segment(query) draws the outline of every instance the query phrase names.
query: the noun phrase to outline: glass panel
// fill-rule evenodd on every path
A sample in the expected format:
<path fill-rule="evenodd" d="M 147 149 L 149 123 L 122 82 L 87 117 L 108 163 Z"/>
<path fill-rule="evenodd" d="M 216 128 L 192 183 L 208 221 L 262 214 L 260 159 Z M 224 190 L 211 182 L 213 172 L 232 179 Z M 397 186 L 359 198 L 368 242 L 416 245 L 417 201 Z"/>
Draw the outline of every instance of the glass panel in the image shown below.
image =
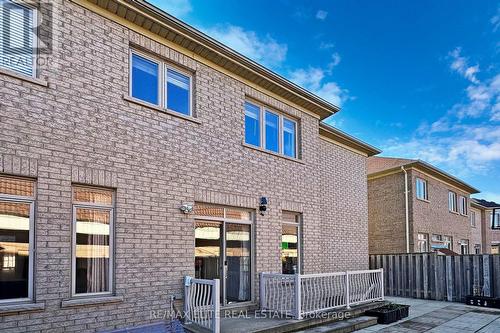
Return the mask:
<path fill-rule="evenodd" d="M 275 152 L 279 152 L 279 116 L 268 111 L 266 111 L 265 116 L 265 148 L 271 151 Z"/>
<path fill-rule="evenodd" d="M 226 218 L 230 219 L 245 220 L 250 221 L 251 219 L 251 214 L 249 211 L 241 210 L 236 209 L 226 208 Z"/>
<path fill-rule="evenodd" d="M 80 187 L 74 187 L 74 191 L 73 193 L 75 202 L 84 203 L 90 203 L 108 205 L 112 205 L 113 199 L 113 192 L 105 190 L 92 188 Z"/>
<path fill-rule="evenodd" d="M 0 299 L 6 299 L 25 298 L 29 296 L 29 240 L 30 218 L 30 204 L 26 203 L 6 202 L 0 202 L 0 263 L 1 267 L 0 272 Z"/>
<path fill-rule="evenodd" d="M 6 177 L 0 177 L 0 194 L 5 194 L 10 195 L 21 196 L 34 197 L 34 182 L 30 180 L 19 179 Z"/>
<path fill-rule="evenodd" d="M 222 207 L 215 206 L 203 204 L 198 204 L 198 203 L 193 206 L 194 215 L 199 216 L 214 217 L 218 217 L 223 218 L 224 216 L 224 208 Z"/>
<path fill-rule="evenodd" d="M 206 221 L 196 221 L 195 226 L 195 277 L 202 279 L 220 279 L 220 264 L 222 233 L 221 223 Z"/>
<path fill-rule="evenodd" d="M 283 274 L 293 274 L 298 273 L 298 226 L 286 224 L 282 225 L 281 249 L 282 271 Z"/>
<path fill-rule="evenodd" d="M 181 113 L 186 115 L 190 115 L 190 77 L 182 74 L 174 70 L 169 68 L 167 71 L 167 86 L 166 93 L 167 109 Z"/>
<path fill-rule="evenodd" d="M 34 41 L 33 24 L 33 10 L 10 1 L 0 1 L 0 29 L 5 29 L 5 33 L 1 34 L 0 43 L 0 66 L 29 76 L 34 76 L 33 67 L 35 56 L 33 50 Z"/>
<path fill-rule="evenodd" d="M 226 223 L 226 259 L 227 263 L 226 290 L 226 298 L 228 303 L 246 301 L 251 301 L 251 286 L 250 282 L 251 268 L 251 240 L 250 225 L 246 225 Z"/>
<path fill-rule="evenodd" d="M 260 108 L 257 106 L 247 102 L 245 104 L 245 142 L 252 145 L 256 146 L 260 146 Z"/>
<path fill-rule="evenodd" d="M 285 118 L 283 120 L 283 154 L 295 158 L 296 156 L 296 126 L 295 122 Z"/>
<path fill-rule="evenodd" d="M 109 259 L 110 254 L 109 250 L 110 240 L 110 220 L 111 216 L 110 211 L 106 210 L 81 208 L 76 208 L 76 281 L 75 283 L 76 293 L 92 293 L 105 292 L 109 291 Z"/>
<path fill-rule="evenodd" d="M 158 78 L 159 78 L 158 72 L 159 68 L 159 64 L 144 58 L 136 54 L 132 54 L 132 97 L 157 105 L 159 104 L 159 96 L 158 92 L 159 82 Z"/>

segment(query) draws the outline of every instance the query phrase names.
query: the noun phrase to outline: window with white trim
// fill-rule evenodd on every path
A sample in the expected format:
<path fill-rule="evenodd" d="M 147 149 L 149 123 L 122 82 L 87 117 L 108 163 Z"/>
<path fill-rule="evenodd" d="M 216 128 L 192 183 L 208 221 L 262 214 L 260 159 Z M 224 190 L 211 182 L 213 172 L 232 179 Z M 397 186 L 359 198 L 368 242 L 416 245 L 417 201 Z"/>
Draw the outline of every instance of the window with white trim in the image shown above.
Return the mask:
<path fill-rule="evenodd" d="M 491 224 L 493 229 L 500 229 L 500 210 L 498 209 L 494 209 L 491 215 Z"/>
<path fill-rule="evenodd" d="M 113 247 L 114 239 L 113 235 L 114 199 L 114 194 L 113 190 L 79 186 L 73 186 L 73 202 L 72 249 L 72 296 L 111 294 L 113 290 Z"/>
<path fill-rule="evenodd" d="M 34 180 L 0 176 L 0 264 L 2 265 L 0 271 L 0 302 L 25 301 L 33 299 L 33 283 L 34 239 L 33 241 L 34 222 L 35 184 Z"/>
<path fill-rule="evenodd" d="M 282 227 L 281 250 L 282 274 L 299 274 L 301 271 L 301 220 L 301 214 L 292 212 L 282 211 Z"/>
<path fill-rule="evenodd" d="M 0 68 L 11 70 L 18 73 L 32 77 L 36 77 L 36 67 L 37 21 L 37 11 L 33 8 L 17 1 L 6 0 L 8 1 L 0 1 Z"/>
<path fill-rule="evenodd" d="M 460 254 L 465 255 L 469 254 L 469 241 L 466 239 L 461 239 L 459 243 L 460 243 Z"/>
<path fill-rule="evenodd" d="M 291 118 L 277 112 L 270 110 L 266 107 L 257 103 L 247 101 L 245 104 L 245 143 L 254 146 L 259 147 L 271 152 L 294 158 L 298 157 L 297 141 L 297 122 Z"/>
<path fill-rule="evenodd" d="M 449 211 L 452 212 L 457 212 L 457 195 L 455 192 L 449 191 Z"/>
<path fill-rule="evenodd" d="M 187 116 L 193 116 L 192 107 L 192 74 L 178 68 L 137 51 L 131 51 L 130 58 L 130 96 L 136 99 L 161 108 Z"/>
<path fill-rule="evenodd" d="M 459 211 L 461 215 L 467 215 L 468 213 L 467 198 L 464 196 L 459 196 Z"/>
<path fill-rule="evenodd" d="M 429 252 L 429 243 L 428 234 L 418 233 L 417 238 L 417 251 L 423 253 Z"/>
<path fill-rule="evenodd" d="M 472 227 L 476 227 L 476 212 L 471 210 L 470 215 L 470 222 Z"/>
<path fill-rule="evenodd" d="M 416 178 L 416 194 L 418 199 L 424 200 L 428 200 L 428 194 L 427 185 L 427 181 L 420 178 Z"/>
<path fill-rule="evenodd" d="M 445 236 L 447 235 L 443 236 L 443 242 L 446 248 L 450 250 L 453 250 L 453 240 L 452 236 Z"/>

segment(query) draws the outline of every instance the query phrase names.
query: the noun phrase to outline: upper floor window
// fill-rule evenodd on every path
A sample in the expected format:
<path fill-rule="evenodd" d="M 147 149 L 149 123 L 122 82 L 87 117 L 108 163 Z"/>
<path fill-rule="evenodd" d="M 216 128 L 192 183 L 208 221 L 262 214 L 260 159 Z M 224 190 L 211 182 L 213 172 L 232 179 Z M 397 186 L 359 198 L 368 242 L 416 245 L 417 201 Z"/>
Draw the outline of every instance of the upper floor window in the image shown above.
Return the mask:
<path fill-rule="evenodd" d="M 112 292 L 113 260 L 113 224 L 114 202 L 114 192 L 110 190 L 76 186 L 73 189 L 73 251 L 72 264 L 73 268 L 72 295 L 78 296 L 85 295 L 108 294 Z"/>
<path fill-rule="evenodd" d="M 416 178 L 416 194 L 418 199 L 424 200 L 428 200 L 428 196 L 427 181 L 424 180 L 420 178 Z"/>
<path fill-rule="evenodd" d="M 470 222 L 472 227 L 476 227 L 476 213 L 475 211 L 471 211 L 470 216 Z"/>
<path fill-rule="evenodd" d="M 500 229 L 500 211 L 497 209 L 495 209 L 492 214 L 492 228 L 495 229 Z"/>
<path fill-rule="evenodd" d="M 15 178 L 0 176 L 0 292 L 0 303 L 3 301 L 21 301 L 32 300 L 33 296 L 33 284 L 34 222 L 35 185 L 33 180 Z"/>
<path fill-rule="evenodd" d="M 450 190 L 449 195 L 449 211 L 453 212 L 457 212 L 457 195 L 455 192 L 451 192 Z"/>
<path fill-rule="evenodd" d="M 252 102 L 245 102 L 245 143 L 260 147 L 272 152 L 295 158 L 297 157 L 297 122 L 281 114 L 271 111 L 264 107 Z"/>
<path fill-rule="evenodd" d="M 460 214 L 465 215 L 467 215 L 468 214 L 467 199 L 465 196 L 459 196 L 459 210 Z"/>
<path fill-rule="evenodd" d="M 37 36 L 36 38 L 37 22 L 37 13 L 35 9 L 14 1 L 9 0 L 7 1 L 0 1 L 0 67 L 14 71 L 18 73 L 33 77 L 35 76 L 36 52 Z"/>
<path fill-rule="evenodd" d="M 135 98 L 162 108 L 188 116 L 192 116 L 192 77 L 190 74 L 180 70 L 168 64 L 155 59 L 133 51 L 130 58 L 130 93 L 131 97 Z"/>

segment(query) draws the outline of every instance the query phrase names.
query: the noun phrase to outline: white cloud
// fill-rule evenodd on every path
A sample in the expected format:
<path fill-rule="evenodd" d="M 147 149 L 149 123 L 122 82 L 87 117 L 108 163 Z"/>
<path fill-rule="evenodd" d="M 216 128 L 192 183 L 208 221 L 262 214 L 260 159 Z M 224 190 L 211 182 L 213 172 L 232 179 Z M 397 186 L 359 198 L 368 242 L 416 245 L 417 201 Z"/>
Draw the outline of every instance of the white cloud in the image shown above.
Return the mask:
<path fill-rule="evenodd" d="M 326 50 L 333 49 L 335 46 L 335 44 L 331 42 L 326 42 L 322 41 L 320 44 L 319 48 L 322 50 Z"/>
<path fill-rule="evenodd" d="M 191 12 L 192 8 L 190 0 L 162 0 L 159 4 L 161 7 L 163 9 L 168 13 L 174 16 L 178 17 L 182 17 Z"/>
<path fill-rule="evenodd" d="M 493 31 L 496 32 L 500 27 L 500 6 L 499 8 L 498 6 L 496 15 L 491 18 L 490 21 L 490 22 L 493 26 Z"/>
<path fill-rule="evenodd" d="M 462 50 L 459 46 L 453 50 L 453 51 L 449 52 L 449 56 L 452 60 L 451 65 L 450 63 L 450 68 L 455 71 L 461 75 L 465 78 L 474 83 L 478 83 L 479 82 L 476 75 L 479 71 L 479 66 L 477 65 L 473 66 L 469 66 L 467 58 L 461 55 Z"/>
<path fill-rule="evenodd" d="M 232 25 L 221 25 L 212 28 L 204 29 L 204 32 L 226 45 L 257 62 L 269 67 L 278 67 L 285 61 L 288 48 L 286 44 L 279 43 L 274 39 L 268 35 L 264 36 L 259 36 L 256 32 L 246 30 L 241 27 Z"/>
<path fill-rule="evenodd" d="M 328 15 L 328 12 L 323 10 L 318 10 L 315 17 L 316 17 L 316 19 L 322 20 L 322 21 L 326 19 Z"/>

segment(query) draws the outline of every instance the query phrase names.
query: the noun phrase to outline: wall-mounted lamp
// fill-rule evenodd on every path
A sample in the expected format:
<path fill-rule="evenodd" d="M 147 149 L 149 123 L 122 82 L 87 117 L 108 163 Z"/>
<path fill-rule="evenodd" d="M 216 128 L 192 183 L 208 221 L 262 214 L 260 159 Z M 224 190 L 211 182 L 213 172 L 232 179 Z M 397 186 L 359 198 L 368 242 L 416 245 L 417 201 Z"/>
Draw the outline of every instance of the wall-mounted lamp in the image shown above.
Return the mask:
<path fill-rule="evenodd" d="M 260 215 L 264 216 L 264 213 L 267 211 L 268 201 L 267 197 L 261 197 L 260 200 L 259 205 L 259 209 Z"/>
<path fill-rule="evenodd" d="M 190 214 L 193 210 L 193 205 L 189 204 L 183 204 L 180 208 L 181 212 L 183 212 L 185 214 Z"/>

